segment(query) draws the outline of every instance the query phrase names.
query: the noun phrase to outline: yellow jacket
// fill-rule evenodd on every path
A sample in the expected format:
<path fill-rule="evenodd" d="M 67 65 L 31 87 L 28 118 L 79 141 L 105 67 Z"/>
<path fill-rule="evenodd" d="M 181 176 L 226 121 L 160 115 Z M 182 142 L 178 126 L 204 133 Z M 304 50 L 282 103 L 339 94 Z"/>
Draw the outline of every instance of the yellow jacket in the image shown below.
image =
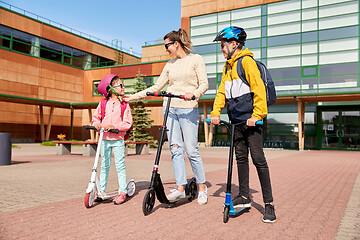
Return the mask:
<path fill-rule="evenodd" d="M 235 54 L 234 57 L 226 61 L 223 71 L 222 79 L 216 95 L 211 116 L 220 116 L 221 111 L 225 105 L 226 100 L 228 103 L 228 113 L 229 117 L 232 122 L 241 122 L 245 121 L 251 117 L 261 120 L 267 116 L 267 103 L 265 86 L 261 78 L 256 62 L 252 59 L 253 53 L 247 48 Z M 243 57 L 242 64 L 244 70 L 246 79 L 243 79 L 248 82 L 250 86 L 246 85 L 240 77 L 237 70 L 238 59 L 243 56 L 251 56 L 249 57 Z"/>

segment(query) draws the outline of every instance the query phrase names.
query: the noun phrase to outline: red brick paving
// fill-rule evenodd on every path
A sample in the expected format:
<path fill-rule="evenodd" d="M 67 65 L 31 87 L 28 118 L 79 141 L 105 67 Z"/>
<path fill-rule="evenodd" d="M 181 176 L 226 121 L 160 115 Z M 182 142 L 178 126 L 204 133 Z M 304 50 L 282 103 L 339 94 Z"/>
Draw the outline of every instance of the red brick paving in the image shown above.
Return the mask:
<path fill-rule="evenodd" d="M 277 222 L 273 224 L 262 223 L 263 206 L 259 183 L 256 172 L 251 164 L 250 183 L 254 204 L 251 210 L 239 216 L 230 218 L 228 223 L 223 223 L 222 205 L 224 201 L 227 169 L 207 173 L 209 200 L 208 204 L 204 206 L 199 206 L 196 201 L 177 204 L 171 207 L 161 204 L 156 199 L 156 204 L 150 216 L 143 216 L 141 206 L 148 183 L 144 183 L 138 187 L 138 193 L 122 205 L 115 205 L 110 202 L 100 203 L 89 209 L 84 208 L 83 198 L 71 199 L 53 203 L 0 214 L 0 239 L 161 239 L 334 239 L 355 181 L 360 169 L 360 154 L 353 152 L 327 151 L 304 151 L 285 157 L 274 158 L 268 161 L 270 170 L 277 217 Z M 237 177 L 233 176 L 233 191 L 235 196 L 237 190 Z M 165 186 L 166 191 L 175 185 L 173 181 L 166 181 Z M 227 163 L 227 154 L 222 158 L 217 158 L 219 163 Z M 208 158 L 204 154 L 203 159 L 206 164 Z M 212 162 L 217 162 L 214 158 L 208 159 Z"/>

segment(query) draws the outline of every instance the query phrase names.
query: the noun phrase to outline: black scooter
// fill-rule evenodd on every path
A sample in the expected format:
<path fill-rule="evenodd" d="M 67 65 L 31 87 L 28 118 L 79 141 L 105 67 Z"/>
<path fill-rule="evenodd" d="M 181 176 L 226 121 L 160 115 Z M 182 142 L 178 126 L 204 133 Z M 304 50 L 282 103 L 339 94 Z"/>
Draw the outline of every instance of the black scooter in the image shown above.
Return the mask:
<path fill-rule="evenodd" d="M 167 120 L 171 101 L 172 98 L 179 98 L 183 99 L 186 97 L 183 95 L 176 95 L 169 93 L 165 92 L 155 93 L 147 92 L 147 96 L 151 96 L 166 97 L 168 98 L 167 105 L 165 111 L 163 124 L 161 127 L 161 133 L 158 147 L 152 174 L 151 180 L 149 188 L 144 197 L 142 206 L 142 210 L 144 215 L 149 215 L 152 210 L 154 206 L 155 200 L 155 194 L 160 203 L 167 204 L 172 204 L 180 200 L 171 201 L 167 199 L 162 182 L 160 176 L 158 172 L 159 162 L 164 141 L 165 132 L 168 131 L 166 125 Z M 198 191 L 195 176 L 188 181 L 185 187 L 185 194 L 189 201 L 191 201 L 196 198 Z M 195 100 L 195 97 L 193 96 L 192 100 Z"/>
<path fill-rule="evenodd" d="M 243 211 L 244 210 L 249 208 L 245 207 L 240 209 L 234 209 L 233 203 L 231 197 L 231 183 L 232 175 L 233 161 L 234 145 L 234 141 L 235 127 L 238 125 L 245 124 L 245 122 L 237 123 L 230 123 L 226 121 L 222 120 L 221 119 L 218 123 L 223 124 L 227 127 L 230 132 L 230 144 L 228 172 L 227 181 L 226 194 L 224 207 L 223 220 L 224 223 L 227 223 L 229 219 L 229 215 L 235 216 L 236 215 Z M 256 125 L 263 125 L 263 121 L 258 121 L 257 120 Z M 208 123 L 212 123 L 210 119 L 206 119 L 207 124 Z"/>

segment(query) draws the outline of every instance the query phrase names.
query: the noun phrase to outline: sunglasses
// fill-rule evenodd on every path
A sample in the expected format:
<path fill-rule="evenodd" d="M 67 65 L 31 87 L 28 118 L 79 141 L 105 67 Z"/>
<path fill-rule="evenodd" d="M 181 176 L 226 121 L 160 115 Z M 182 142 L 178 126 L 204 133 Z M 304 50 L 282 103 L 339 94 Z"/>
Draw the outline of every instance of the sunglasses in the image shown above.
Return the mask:
<path fill-rule="evenodd" d="M 120 83 L 121 84 L 114 85 L 113 88 L 120 87 L 120 88 L 124 88 L 125 87 L 124 84 Z"/>
<path fill-rule="evenodd" d="M 173 42 L 170 42 L 166 44 L 165 45 L 166 51 L 168 49 L 170 45 L 174 44 L 176 41 L 171 41 Z"/>

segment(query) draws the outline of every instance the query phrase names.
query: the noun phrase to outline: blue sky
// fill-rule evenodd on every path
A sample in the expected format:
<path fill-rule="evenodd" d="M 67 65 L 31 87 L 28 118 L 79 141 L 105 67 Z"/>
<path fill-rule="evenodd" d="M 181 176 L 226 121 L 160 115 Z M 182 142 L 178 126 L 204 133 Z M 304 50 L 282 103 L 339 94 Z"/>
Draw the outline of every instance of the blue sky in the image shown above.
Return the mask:
<path fill-rule="evenodd" d="M 148 0 L 132 0 L 134 1 L 125 0 L 68 0 L 56 1 L 52 0 L 0 0 L 6 3 L 43 17 L 106 41 L 110 42 L 114 39 L 118 39 L 122 41 L 122 47 L 128 49 L 132 47 L 135 52 L 141 54 L 141 47 L 148 41 L 154 41 L 160 38 L 162 39 L 165 34 L 173 30 L 178 30 L 181 25 L 181 0 L 154 1 Z"/>

